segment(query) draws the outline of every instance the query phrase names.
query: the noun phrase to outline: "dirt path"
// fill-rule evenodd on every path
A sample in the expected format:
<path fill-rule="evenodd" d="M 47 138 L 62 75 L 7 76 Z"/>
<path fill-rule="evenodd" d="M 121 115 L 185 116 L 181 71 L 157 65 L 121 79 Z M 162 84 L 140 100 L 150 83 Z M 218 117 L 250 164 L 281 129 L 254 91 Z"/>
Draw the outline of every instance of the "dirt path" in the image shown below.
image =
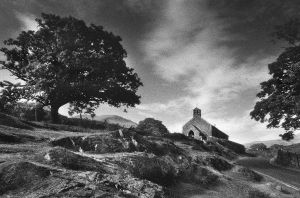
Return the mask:
<path fill-rule="evenodd" d="M 251 157 L 247 157 L 249 158 L 242 158 L 235 162 L 238 164 L 249 168 L 259 172 L 265 175 L 275 179 L 283 182 L 284 183 L 288 184 L 295 187 L 299 189 L 300 187 L 300 172 L 275 166 L 269 163 L 268 159 L 263 158 L 259 157 L 257 158 Z"/>

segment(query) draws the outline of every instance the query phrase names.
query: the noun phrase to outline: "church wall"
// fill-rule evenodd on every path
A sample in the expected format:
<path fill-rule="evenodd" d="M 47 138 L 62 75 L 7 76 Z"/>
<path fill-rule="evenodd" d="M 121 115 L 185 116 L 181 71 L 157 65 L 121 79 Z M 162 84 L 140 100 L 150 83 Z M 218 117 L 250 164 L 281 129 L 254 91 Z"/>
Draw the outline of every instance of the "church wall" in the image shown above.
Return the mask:
<path fill-rule="evenodd" d="M 200 139 L 199 131 L 192 125 L 190 125 L 183 128 L 183 134 L 187 136 L 188 136 L 190 131 L 193 131 L 194 133 L 194 138 L 196 139 Z"/>
<path fill-rule="evenodd" d="M 212 136 L 223 139 L 228 139 L 228 135 L 224 133 L 217 128 L 213 126 L 212 127 Z"/>
<path fill-rule="evenodd" d="M 183 126 L 183 132 L 185 135 L 189 135 L 188 134 L 192 127 L 194 133 L 196 132 L 194 131 L 195 129 L 198 134 L 200 129 L 201 132 L 206 134 L 207 136 L 211 136 L 212 134 L 212 127 L 209 123 L 204 120 L 200 118 L 194 118 L 191 120 Z M 196 126 L 197 128 L 193 127 Z M 199 137 L 199 134 L 198 135 Z"/>

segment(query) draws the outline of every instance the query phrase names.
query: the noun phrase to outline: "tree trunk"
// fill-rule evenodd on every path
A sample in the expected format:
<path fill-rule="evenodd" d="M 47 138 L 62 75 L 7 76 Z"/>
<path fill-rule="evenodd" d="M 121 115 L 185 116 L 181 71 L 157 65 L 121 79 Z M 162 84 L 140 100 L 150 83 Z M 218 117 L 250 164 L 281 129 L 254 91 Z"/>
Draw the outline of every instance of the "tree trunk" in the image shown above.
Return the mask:
<path fill-rule="evenodd" d="M 37 108 L 37 104 L 35 102 L 35 121 L 37 122 L 38 121 Z"/>
<path fill-rule="evenodd" d="M 51 106 L 51 119 L 52 123 L 57 123 L 55 124 L 59 123 L 60 119 L 59 121 L 59 114 L 58 113 L 59 107 L 53 106 Z"/>

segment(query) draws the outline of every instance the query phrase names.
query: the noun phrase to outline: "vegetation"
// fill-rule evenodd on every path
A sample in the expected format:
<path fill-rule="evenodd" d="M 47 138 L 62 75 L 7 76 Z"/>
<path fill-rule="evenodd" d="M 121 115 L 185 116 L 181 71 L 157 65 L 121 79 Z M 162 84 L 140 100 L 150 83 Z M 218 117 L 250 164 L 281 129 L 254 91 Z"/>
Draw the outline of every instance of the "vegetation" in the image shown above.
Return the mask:
<path fill-rule="evenodd" d="M 42 14 L 42 17 L 36 20 L 38 24 L 38 31 L 22 31 L 16 39 L 9 39 L 3 42 L 9 47 L 0 48 L 7 60 L 1 62 L 3 68 L 9 71 L 23 83 L 14 83 L 4 81 L 0 83 L 2 89 L 0 102 L 5 110 L 5 105 L 10 103 L 19 99 L 25 99 L 38 102 L 43 106 L 50 106 L 51 112 L 51 118 L 53 122 L 57 123 L 59 119 L 58 109 L 65 104 L 70 104 L 70 114 L 83 112 L 93 114 L 94 110 L 102 103 L 106 102 L 110 105 L 118 107 L 122 105 L 129 106 L 134 106 L 140 103 L 140 96 L 136 95 L 137 90 L 142 84 L 139 78 L 132 68 L 127 67 L 124 59 L 127 55 L 120 42 L 121 38 L 110 32 L 105 31 L 102 26 L 97 26 L 93 24 L 87 26 L 84 21 L 71 17 L 61 17 L 50 14 Z"/>
<path fill-rule="evenodd" d="M 267 146 L 265 144 L 261 143 L 258 143 L 251 145 L 250 148 L 251 149 L 258 151 L 262 151 L 267 150 Z"/>
<path fill-rule="evenodd" d="M 260 99 L 255 105 L 254 110 L 250 113 L 251 117 L 257 121 L 263 122 L 267 122 L 267 128 L 276 127 L 281 127 L 285 129 L 288 134 L 280 136 L 285 140 L 289 140 L 293 138 L 293 131 L 300 128 L 300 21 L 296 19 L 276 28 L 274 35 L 276 38 L 288 42 L 290 46 L 286 48 L 280 55 L 275 62 L 268 65 L 269 71 L 271 78 L 266 81 L 261 83 L 261 90 L 256 96 Z"/>
<path fill-rule="evenodd" d="M 267 194 L 265 193 L 255 189 L 251 190 L 248 192 L 248 197 L 251 198 L 272 198 Z"/>
<path fill-rule="evenodd" d="M 3 125 L 17 128 L 24 129 L 30 129 L 28 130 L 34 129 L 31 126 L 12 116 L 7 115 L 2 113 L 0 113 L 0 125 Z"/>
<path fill-rule="evenodd" d="M 23 120 L 30 121 L 48 121 L 50 118 L 50 112 L 45 110 L 44 110 L 42 105 L 33 103 L 18 102 L 15 102 L 11 103 L 5 103 L 5 105 L 2 105 L 3 109 L 5 110 L 1 111 L 9 115 L 19 118 Z"/>
<path fill-rule="evenodd" d="M 218 139 L 217 141 L 216 139 L 216 142 L 227 148 L 228 148 L 239 154 L 244 154 L 245 152 L 245 147 L 242 145 L 235 142 L 234 142 L 227 140 L 222 139 Z"/>
<path fill-rule="evenodd" d="M 136 130 L 140 132 L 141 134 L 146 135 L 159 135 L 157 136 L 165 135 L 169 133 L 168 129 L 162 124 L 162 121 L 156 120 L 152 118 L 147 118 L 144 120 L 139 122 L 138 127 L 137 125 Z"/>

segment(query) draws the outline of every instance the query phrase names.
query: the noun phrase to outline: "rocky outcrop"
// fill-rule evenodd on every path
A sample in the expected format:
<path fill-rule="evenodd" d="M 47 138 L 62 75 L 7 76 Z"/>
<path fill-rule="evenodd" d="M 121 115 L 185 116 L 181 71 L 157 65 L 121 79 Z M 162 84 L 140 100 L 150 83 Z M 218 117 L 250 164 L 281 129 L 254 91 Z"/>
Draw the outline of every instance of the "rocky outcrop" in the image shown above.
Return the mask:
<path fill-rule="evenodd" d="M 72 152 L 64 148 L 56 147 L 46 153 L 44 156 L 45 161 L 49 163 L 50 164 L 54 165 L 73 170 L 94 171 L 101 173 L 109 172 L 109 170 L 104 168 L 106 167 L 98 161 L 89 157 L 83 156 Z"/>
<path fill-rule="evenodd" d="M 83 150 L 88 152 L 101 154 L 102 153 L 109 153 L 124 152 L 138 150 L 135 148 L 136 140 L 131 136 L 126 137 L 122 137 L 118 134 L 120 133 L 112 132 L 114 133 L 108 133 L 96 135 L 86 136 L 76 136 L 60 138 L 55 140 L 51 141 L 52 146 L 61 146 L 68 149 L 75 151 Z"/>
<path fill-rule="evenodd" d="M 141 180 L 133 177 L 129 174 L 124 173 L 112 174 L 103 174 L 93 171 L 81 171 L 59 170 L 44 166 L 22 161 L 23 162 L 9 163 L 1 164 L 0 175 L 0 195 L 6 194 L 12 197 L 79 197 L 137 197 L 159 197 L 163 198 L 164 196 L 163 187 L 146 180 Z"/>
<path fill-rule="evenodd" d="M 14 190 L 18 188 L 25 188 L 30 186 L 41 180 L 46 178 L 51 174 L 51 170 L 45 167 L 34 164 L 29 162 L 23 161 L 19 162 L 13 163 L 8 162 L 0 164 L 0 194 L 2 194 L 10 190 Z"/>
<path fill-rule="evenodd" d="M 32 141 L 31 149 L 25 146 L 22 155 L 17 156 L 9 164 L 8 157 L 0 159 L 0 183 L 5 184 L 0 187 L 1 196 L 21 197 L 132 197 L 161 198 L 168 197 L 169 189 L 181 182 L 198 186 L 204 189 L 219 185 L 224 179 L 224 173 L 230 171 L 234 166 L 227 160 L 234 158 L 236 154 L 223 146 L 213 142 L 206 143 L 177 134 L 169 134 L 160 135 L 148 133 L 144 135 L 137 130 L 132 128 L 109 132 L 87 135 L 83 133 L 74 135 L 71 133 L 47 142 Z M 13 143 L 8 150 L 0 149 L 7 154 L 17 148 Z M 248 174 L 240 170 L 235 173 L 247 178 Z M 17 136 L 18 134 L 10 133 Z"/>

